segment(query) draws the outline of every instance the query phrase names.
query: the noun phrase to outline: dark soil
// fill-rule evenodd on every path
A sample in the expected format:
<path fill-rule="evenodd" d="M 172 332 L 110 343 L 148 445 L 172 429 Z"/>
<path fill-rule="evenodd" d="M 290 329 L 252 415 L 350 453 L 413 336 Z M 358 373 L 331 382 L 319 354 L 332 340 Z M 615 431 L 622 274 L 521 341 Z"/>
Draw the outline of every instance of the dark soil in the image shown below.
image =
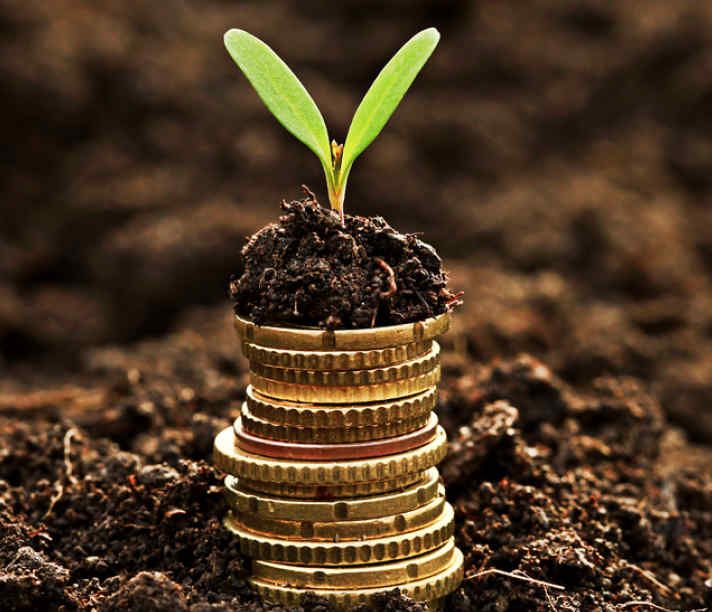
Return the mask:
<path fill-rule="evenodd" d="M 385 58 L 415 31 L 434 24 L 444 34 L 440 46 L 387 127 L 357 165 L 349 183 L 348 212 L 383 216 L 404 232 L 424 232 L 446 260 L 452 286 L 468 292 L 444 344 L 445 375 L 440 412 L 454 443 L 443 469 L 458 513 L 458 542 L 467 555 L 468 582 L 450 601 L 448 610 L 648 610 L 647 601 L 675 611 L 710 607 L 712 520 L 712 119 L 712 6 L 708 1 L 648 0 L 644 3 L 555 0 L 338 2 L 202 2 L 123 0 L 14 1 L 0 3 L 0 120 L 7 151 L 0 170 L 0 608 L 258 610 L 243 581 L 246 565 L 218 524 L 224 508 L 209 457 L 212 434 L 234 417 L 246 383 L 223 293 L 230 273 L 241 270 L 240 245 L 275 215 L 274 203 L 302 182 L 313 185 L 324 201 L 320 164 L 272 119 L 224 52 L 218 33 L 236 25 L 258 33 L 284 55 L 324 110 L 336 138 L 345 134 L 352 112 Z M 373 266 L 373 280 L 384 292 L 387 276 Z M 563 588 L 527 582 L 521 573 Z"/>
<path fill-rule="evenodd" d="M 304 200 L 281 204 L 284 212 L 277 223 L 271 224 L 255 233 L 242 250 L 244 273 L 230 282 L 230 292 L 237 314 L 258 324 L 316 326 L 328 328 L 364 328 L 413 322 L 443 313 L 459 303 L 458 296 L 449 291 L 441 260 L 434 248 L 412 234 L 404 235 L 395 230 L 381 217 L 344 216 L 343 225 L 337 213 L 320 206 L 306 187 L 307 196 Z"/>
<path fill-rule="evenodd" d="M 37 392 L 35 384 L 3 396 L 0 411 L 0 593 L 4 609 L 192 610 L 262 610 L 245 582 L 250 565 L 220 521 L 226 510 L 221 491 L 221 475 L 209 465 L 212 436 L 235 416 L 244 393 L 245 372 L 233 356 L 236 341 L 229 330 L 229 315 L 224 309 L 196 311 L 182 331 L 155 342 L 91 351 L 77 377 Z M 457 542 L 465 553 L 467 581 L 449 600 L 449 610 L 555 609 L 615 609 L 641 600 L 671 609 L 699 609 L 712 604 L 712 451 L 689 444 L 680 430 L 667 426 L 658 402 L 633 379 L 603 377 L 578 390 L 560 381 L 544 364 L 529 356 L 478 365 L 448 350 L 445 355 L 446 371 L 439 412 L 453 443 L 441 470 L 457 514 Z M 393 595 L 373 609 L 418 611 L 422 608 Z M 302 607 L 315 612 L 330 608 L 311 598 Z"/>

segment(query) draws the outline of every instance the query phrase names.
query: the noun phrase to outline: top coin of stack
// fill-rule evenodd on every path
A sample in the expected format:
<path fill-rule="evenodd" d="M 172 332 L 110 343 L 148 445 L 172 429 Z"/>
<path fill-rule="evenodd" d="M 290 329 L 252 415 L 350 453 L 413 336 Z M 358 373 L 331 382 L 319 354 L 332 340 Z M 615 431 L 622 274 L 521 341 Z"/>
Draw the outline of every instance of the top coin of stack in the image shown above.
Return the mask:
<path fill-rule="evenodd" d="M 258 326 L 236 317 L 236 327 L 250 365 L 251 384 L 236 423 L 218 435 L 215 445 L 215 463 L 227 473 L 226 488 L 231 510 L 225 525 L 240 538 L 242 552 L 254 558 L 252 583 L 265 599 L 291 605 L 298 603 L 306 590 L 316 592 L 344 609 L 396 587 L 416 599 L 434 601 L 456 588 L 462 576 L 462 556 L 452 541 L 453 513 L 438 482 L 436 466 L 446 452 L 446 437 L 433 412 L 440 373 L 440 347 L 434 339 L 448 328 L 449 314 L 420 322 L 377 329 L 333 331 Z"/>

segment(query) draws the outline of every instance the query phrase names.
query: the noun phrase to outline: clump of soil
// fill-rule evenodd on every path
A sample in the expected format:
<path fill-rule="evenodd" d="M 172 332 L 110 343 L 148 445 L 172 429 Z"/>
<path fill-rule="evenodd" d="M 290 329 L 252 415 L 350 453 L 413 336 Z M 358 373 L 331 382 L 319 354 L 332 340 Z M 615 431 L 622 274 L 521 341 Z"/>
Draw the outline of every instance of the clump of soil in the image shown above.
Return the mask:
<path fill-rule="evenodd" d="M 243 249 L 244 274 L 231 280 L 230 289 L 237 314 L 258 324 L 318 326 L 328 328 L 364 328 L 412 322 L 443 313 L 458 303 L 459 297 L 447 289 L 447 275 L 442 267 L 442 261 L 433 247 L 411 234 L 401 234 L 380 217 L 345 216 L 343 224 L 336 213 L 321 206 L 305 187 L 306 199 L 281 204 L 284 211 L 278 222 L 267 226 L 254 234 Z"/>
<path fill-rule="evenodd" d="M 673 431 L 665 425 L 659 404 L 632 379 L 606 377 L 596 380 L 588 392 L 575 391 L 554 376 L 544 364 L 527 356 L 470 369 L 445 392 L 443 410 L 451 427 L 468 413 L 471 419 L 456 435 L 441 470 L 457 513 L 456 539 L 466 558 L 466 579 L 461 590 L 453 596 L 452 610 L 549 610 L 614 609 L 660 606 L 665 610 L 709 607 L 712 597 L 711 568 L 712 550 L 712 486 L 708 475 L 695 474 L 692 447 L 683 448 L 687 469 L 671 466 L 677 461 Z M 710 456 L 700 468 L 709 470 Z"/>

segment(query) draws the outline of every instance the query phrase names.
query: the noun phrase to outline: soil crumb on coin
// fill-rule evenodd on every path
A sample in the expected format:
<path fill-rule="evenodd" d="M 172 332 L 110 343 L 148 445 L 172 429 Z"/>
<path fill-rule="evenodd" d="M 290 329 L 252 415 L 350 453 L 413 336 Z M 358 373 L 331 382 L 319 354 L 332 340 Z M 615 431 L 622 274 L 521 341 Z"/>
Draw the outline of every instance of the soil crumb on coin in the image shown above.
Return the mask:
<path fill-rule="evenodd" d="M 237 314 L 258 324 L 317 326 L 324 328 L 366 328 L 412 322 L 443 313 L 459 303 L 459 296 L 449 290 L 441 259 L 434 248 L 413 234 L 401 234 L 380 217 L 345 216 L 343 226 L 336 212 L 320 206 L 311 192 L 305 188 L 306 197 L 300 201 L 282 202 L 283 214 L 277 223 L 270 224 L 254 234 L 243 249 L 244 273 L 231 279 L 230 290 Z"/>

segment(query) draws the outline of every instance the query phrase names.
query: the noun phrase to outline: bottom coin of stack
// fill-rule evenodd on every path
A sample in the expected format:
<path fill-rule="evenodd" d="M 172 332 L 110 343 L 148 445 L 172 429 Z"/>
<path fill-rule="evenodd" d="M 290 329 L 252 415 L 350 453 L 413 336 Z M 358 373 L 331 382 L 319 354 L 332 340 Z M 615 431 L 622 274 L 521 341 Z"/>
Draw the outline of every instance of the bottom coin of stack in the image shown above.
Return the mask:
<path fill-rule="evenodd" d="M 282 423 L 258 416 L 260 402 L 278 410 L 280 403 L 249 388 L 246 405 L 233 427 L 224 430 L 215 438 L 215 464 L 229 474 L 224 482 L 231 510 L 224 523 L 239 538 L 242 552 L 253 559 L 251 583 L 265 600 L 297 606 L 307 590 L 344 609 L 369 601 L 373 596 L 399 588 L 402 593 L 415 599 L 435 603 L 457 587 L 462 579 L 462 555 L 453 542 L 453 509 L 447 501 L 435 465 L 445 456 L 447 440 L 433 413 L 411 421 L 416 428 L 397 435 L 379 438 L 356 442 L 306 443 L 288 441 L 291 435 Z M 362 438 L 368 434 L 349 435 L 347 426 L 339 434 L 317 426 L 313 433 L 295 432 L 294 436 L 310 439 L 330 438 L 337 439 Z"/>

